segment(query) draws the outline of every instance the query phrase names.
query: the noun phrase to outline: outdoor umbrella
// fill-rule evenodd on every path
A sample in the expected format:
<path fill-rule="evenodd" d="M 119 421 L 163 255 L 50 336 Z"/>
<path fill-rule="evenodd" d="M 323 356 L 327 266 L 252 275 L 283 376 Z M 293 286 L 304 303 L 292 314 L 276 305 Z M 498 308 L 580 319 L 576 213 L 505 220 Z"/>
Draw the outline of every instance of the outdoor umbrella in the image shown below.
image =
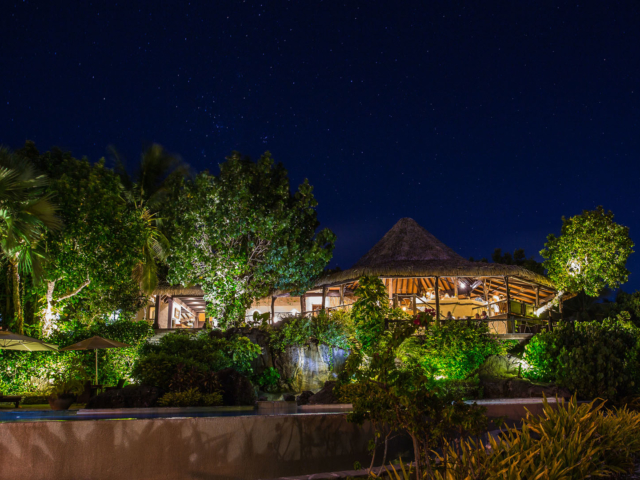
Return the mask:
<path fill-rule="evenodd" d="M 117 348 L 131 347 L 131 345 L 116 341 L 103 338 L 99 336 L 95 336 L 90 338 L 60 349 L 61 351 L 78 350 L 95 350 L 95 384 L 98 385 L 98 358 L 97 351 L 98 349 Z"/>
<path fill-rule="evenodd" d="M 0 349 L 30 351 L 57 351 L 58 349 L 57 345 L 48 344 L 41 340 L 13 333 L 9 331 L 0 331 Z"/>

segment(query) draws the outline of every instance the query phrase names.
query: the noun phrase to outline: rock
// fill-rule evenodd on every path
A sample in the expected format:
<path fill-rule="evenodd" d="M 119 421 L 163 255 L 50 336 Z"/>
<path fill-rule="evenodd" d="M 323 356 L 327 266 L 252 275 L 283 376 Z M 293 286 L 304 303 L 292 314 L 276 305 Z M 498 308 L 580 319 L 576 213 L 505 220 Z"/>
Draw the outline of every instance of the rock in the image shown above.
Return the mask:
<path fill-rule="evenodd" d="M 321 389 L 326 382 L 335 380 L 344 367 L 349 352 L 338 348 L 334 348 L 314 343 L 303 346 L 292 346 L 288 347 L 274 358 L 273 362 L 280 374 L 282 379 L 286 379 L 291 389 L 298 392 Z"/>
<path fill-rule="evenodd" d="M 333 404 L 337 404 L 341 402 L 336 397 L 333 392 L 336 382 L 334 381 L 328 381 L 324 384 L 323 388 L 314 395 L 308 398 L 308 405 Z"/>
<path fill-rule="evenodd" d="M 287 402 L 291 402 L 296 401 L 295 395 L 291 394 L 284 394 L 283 397 L 283 401 Z"/>
<path fill-rule="evenodd" d="M 296 401 L 298 405 L 304 405 L 308 404 L 309 398 L 313 396 L 314 394 L 311 390 L 306 390 L 296 397 Z"/>
<path fill-rule="evenodd" d="M 232 368 L 227 368 L 220 371 L 216 374 L 222 390 L 223 404 L 230 406 L 255 405 L 256 397 L 255 390 L 249 379 Z"/>
<path fill-rule="evenodd" d="M 164 391 L 156 387 L 130 385 L 120 389 L 107 391 L 91 398 L 89 400 L 86 406 L 87 409 L 133 408 L 142 408 L 155 407 L 158 399 Z"/>
<path fill-rule="evenodd" d="M 483 397 L 487 399 L 498 398 L 540 398 L 544 395 L 552 398 L 556 396 L 560 397 L 569 398 L 571 395 L 567 389 L 559 387 L 553 384 L 536 384 L 526 379 L 516 378 L 497 379 L 481 378 L 480 382 L 480 386 L 483 390 Z"/>
<path fill-rule="evenodd" d="M 493 355 L 488 357 L 478 370 L 479 377 L 497 378 L 517 376 L 520 371 L 520 367 L 522 360 L 512 355 Z"/>

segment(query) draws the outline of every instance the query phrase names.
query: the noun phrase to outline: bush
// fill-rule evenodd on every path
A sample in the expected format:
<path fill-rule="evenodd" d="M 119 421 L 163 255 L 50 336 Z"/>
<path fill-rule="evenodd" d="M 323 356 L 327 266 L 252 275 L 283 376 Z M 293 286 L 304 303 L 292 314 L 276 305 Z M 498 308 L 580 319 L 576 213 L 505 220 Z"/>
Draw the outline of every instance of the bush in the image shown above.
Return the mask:
<path fill-rule="evenodd" d="M 138 322 L 123 319 L 110 324 L 96 323 L 88 326 L 75 322 L 65 322 L 46 341 L 62 348 L 96 335 L 106 338 L 130 344 L 131 348 L 110 349 L 98 350 L 99 366 L 99 383 L 106 385 L 115 385 L 120 378 L 130 379 L 133 366 L 139 355 L 142 347 L 146 341 L 153 333 L 151 326 L 145 321 Z M 31 352 L 0 350 L 0 391 L 7 394 L 43 391 L 47 389 L 53 379 L 71 372 L 79 364 L 92 377 L 95 370 L 95 351 L 41 352 Z"/>
<path fill-rule="evenodd" d="M 611 399 L 638 393 L 638 377 L 640 370 L 639 353 L 640 349 L 639 338 L 640 330 L 628 321 L 626 315 L 620 315 L 616 318 L 601 321 L 561 323 L 551 332 L 544 332 L 535 336 L 525 349 L 525 360 L 531 366 L 523 373 L 526 377 L 536 380 L 555 382 L 584 398 L 594 398 L 599 397 Z"/>
<path fill-rule="evenodd" d="M 442 480 L 455 480 L 488 478 L 513 479 L 552 479 L 581 480 L 585 478 L 603 477 L 630 471 L 640 450 L 640 413 L 631 412 L 625 408 L 608 412 L 603 411 L 603 404 L 597 405 L 593 402 L 579 405 L 575 397 L 568 403 L 562 402 L 556 407 L 549 405 L 545 398 L 543 415 L 535 417 L 528 413 L 521 428 L 508 428 L 497 442 L 491 435 L 487 446 L 480 441 L 471 440 L 457 444 L 448 444 L 440 458 L 442 463 L 439 471 L 435 472 L 435 478 Z"/>
<path fill-rule="evenodd" d="M 321 344 L 346 350 L 349 349 L 349 313 L 338 311 L 329 313 L 320 311 L 316 316 L 303 317 L 299 316 L 293 316 L 283 320 L 273 327 L 268 327 L 270 347 L 277 352 L 283 351 L 290 346 L 303 346 L 314 340 Z"/>
<path fill-rule="evenodd" d="M 408 339 L 403 345 L 400 352 L 400 357 L 403 361 L 418 364 L 426 371 L 432 372 L 434 376 L 444 378 L 448 380 L 461 380 L 466 378 L 480 367 L 490 355 L 505 355 L 515 341 L 501 341 L 489 335 L 487 323 L 480 323 L 461 321 L 450 321 L 440 325 L 430 324 L 424 330 L 424 335 Z"/>
<path fill-rule="evenodd" d="M 201 406 L 217 406 L 222 405 L 222 396 L 220 392 L 216 392 L 208 394 L 203 394 L 196 388 L 192 388 L 188 390 L 179 392 L 169 392 L 163 395 L 158 401 L 158 405 L 162 407 L 178 407 Z"/>
<path fill-rule="evenodd" d="M 228 339 L 216 332 L 174 332 L 163 336 L 157 344 L 148 344 L 143 347 L 143 351 L 132 372 L 134 377 L 142 384 L 158 387 L 166 391 L 177 391 L 184 392 L 195 388 L 204 394 L 212 393 L 218 391 L 218 384 L 214 373 L 229 367 L 245 375 L 252 374 L 251 362 L 261 353 L 261 349 L 247 338 L 234 336 Z"/>

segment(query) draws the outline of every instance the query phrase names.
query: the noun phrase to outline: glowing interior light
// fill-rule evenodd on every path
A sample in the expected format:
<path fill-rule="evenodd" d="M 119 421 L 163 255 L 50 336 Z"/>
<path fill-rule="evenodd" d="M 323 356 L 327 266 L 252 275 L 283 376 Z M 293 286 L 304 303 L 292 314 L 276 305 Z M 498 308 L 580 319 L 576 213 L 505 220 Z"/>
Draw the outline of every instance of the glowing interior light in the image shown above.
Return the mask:
<path fill-rule="evenodd" d="M 402 310 L 405 311 L 406 311 L 406 307 L 402 307 Z"/>
<path fill-rule="evenodd" d="M 459 282 L 459 285 L 461 289 L 464 289 L 465 288 L 465 284 L 463 282 Z"/>

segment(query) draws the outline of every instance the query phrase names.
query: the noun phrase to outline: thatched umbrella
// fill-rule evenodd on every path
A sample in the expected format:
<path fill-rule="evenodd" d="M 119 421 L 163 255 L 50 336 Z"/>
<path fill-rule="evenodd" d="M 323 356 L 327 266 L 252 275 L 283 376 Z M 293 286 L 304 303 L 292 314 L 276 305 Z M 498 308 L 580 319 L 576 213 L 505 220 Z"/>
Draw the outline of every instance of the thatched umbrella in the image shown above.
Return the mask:
<path fill-rule="evenodd" d="M 97 350 L 99 349 L 132 347 L 130 345 L 116 341 L 103 338 L 99 336 L 95 336 L 63 348 L 60 351 L 81 350 L 95 350 L 95 384 L 98 385 L 98 357 Z"/>
<path fill-rule="evenodd" d="M 59 348 L 55 345 L 47 343 L 41 340 L 26 336 L 13 333 L 9 331 L 0 331 L 0 349 L 26 351 L 57 351 Z"/>

